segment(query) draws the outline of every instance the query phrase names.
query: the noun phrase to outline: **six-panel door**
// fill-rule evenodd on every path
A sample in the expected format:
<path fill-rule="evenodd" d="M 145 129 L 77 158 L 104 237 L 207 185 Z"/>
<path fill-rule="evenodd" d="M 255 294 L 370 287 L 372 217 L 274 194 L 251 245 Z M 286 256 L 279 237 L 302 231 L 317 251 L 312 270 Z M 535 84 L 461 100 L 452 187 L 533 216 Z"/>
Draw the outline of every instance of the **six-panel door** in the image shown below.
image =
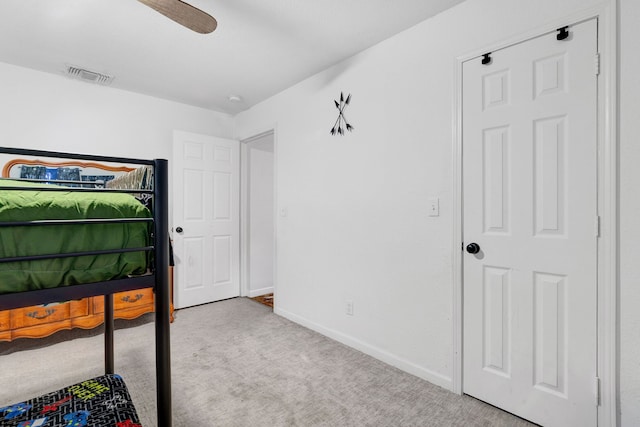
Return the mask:
<path fill-rule="evenodd" d="M 175 265 L 175 302 L 177 309 L 238 296 L 239 292 L 239 142 L 231 140 L 183 132 L 174 132 L 174 205 L 173 210 Z"/>
<path fill-rule="evenodd" d="M 596 426 L 597 418 L 594 384 L 596 375 L 597 158 L 597 77 L 594 65 L 597 49 L 597 21 L 591 20 L 570 27 L 570 38 L 559 41 L 553 32 L 492 53 L 491 63 L 484 65 L 479 57 L 463 64 L 463 231 L 465 246 L 473 241 L 481 247 L 477 254 L 464 253 L 464 286 L 463 391 L 544 426 Z"/>

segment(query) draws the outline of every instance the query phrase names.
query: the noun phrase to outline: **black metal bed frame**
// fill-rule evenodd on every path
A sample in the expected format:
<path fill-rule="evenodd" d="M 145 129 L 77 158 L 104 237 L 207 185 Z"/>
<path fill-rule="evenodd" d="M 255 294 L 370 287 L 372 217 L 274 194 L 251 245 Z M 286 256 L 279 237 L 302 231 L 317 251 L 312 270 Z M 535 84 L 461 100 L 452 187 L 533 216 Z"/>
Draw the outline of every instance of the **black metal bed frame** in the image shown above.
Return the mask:
<path fill-rule="evenodd" d="M 139 248 L 101 251 L 92 251 L 69 254 L 53 254 L 47 258 L 127 252 L 132 251 L 153 251 L 153 269 L 150 275 L 77 285 L 0 295 L 0 310 L 5 310 L 47 303 L 80 299 L 93 296 L 104 295 L 105 341 L 105 374 L 114 373 L 114 331 L 113 294 L 119 292 L 152 287 L 155 293 L 155 331 L 157 410 L 158 427 L 172 427 L 171 394 L 170 336 L 169 246 L 168 225 L 168 162 L 164 159 L 147 160 L 24 149 L 0 147 L 0 153 L 5 154 L 36 157 L 57 158 L 153 166 L 154 170 L 153 190 L 116 190 L 69 187 L 52 188 L 48 191 L 76 191 L 142 193 L 153 193 L 153 219 L 147 220 L 153 222 L 153 245 Z M 85 220 L 55 220 L 16 222 L 0 222 L 0 227 L 16 226 L 49 225 L 64 223 L 93 224 L 116 222 L 133 222 L 141 219 L 117 219 Z M 0 257 L 0 263 L 39 259 L 43 256 L 11 258 Z M 6 187 L 2 190 L 11 190 L 16 188 Z M 28 188 L 18 187 L 21 191 Z"/>

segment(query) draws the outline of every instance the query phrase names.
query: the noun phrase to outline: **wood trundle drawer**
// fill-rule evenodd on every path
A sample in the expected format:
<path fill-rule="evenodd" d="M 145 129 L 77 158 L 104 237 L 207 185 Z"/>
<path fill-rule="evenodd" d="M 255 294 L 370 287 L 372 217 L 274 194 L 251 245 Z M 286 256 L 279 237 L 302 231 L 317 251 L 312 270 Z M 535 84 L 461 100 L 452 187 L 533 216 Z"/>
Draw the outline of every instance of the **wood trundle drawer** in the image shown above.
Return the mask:
<path fill-rule="evenodd" d="M 59 330 L 75 328 L 93 328 L 103 323 L 104 319 L 104 296 L 93 296 L 81 300 L 43 306 L 34 306 L 4 311 L 0 311 L 0 341 L 9 341 L 21 337 L 38 338 L 48 336 Z M 153 287 L 114 294 L 114 318 L 119 319 L 133 319 L 147 313 L 153 312 L 155 307 Z M 173 305 L 170 304 L 170 318 L 173 322 Z M 172 268 L 170 268 L 170 284 L 172 287 Z"/>
<path fill-rule="evenodd" d="M 11 324 L 10 320 L 11 316 L 11 312 L 8 310 L 4 311 L 0 311 L 0 331 L 10 330 L 11 328 Z"/>
<path fill-rule="evenodd" d="M 89 305 L 87 299 L 76 301 L 71 301 L 55 304 L 51 304 L 44 306 L 33 306 L 12 310 L 10 312 L 11 319 L 10 320 L 11 328 L 14 329 L 45 324 L 88 315 L 89 311 Z"/>
<path fill-rule="evenodd" d="M 138 289 L 114 294 L 114 311 L 124 310 L 137 308 L 143 306 L 153 306 L 154 302 L 154 294 L 152 288 L 146 288 L 144 289 Z M 104 313 L 104 298 L 100 296 L 101 297 L 93 297 L 93 313 Z"/>

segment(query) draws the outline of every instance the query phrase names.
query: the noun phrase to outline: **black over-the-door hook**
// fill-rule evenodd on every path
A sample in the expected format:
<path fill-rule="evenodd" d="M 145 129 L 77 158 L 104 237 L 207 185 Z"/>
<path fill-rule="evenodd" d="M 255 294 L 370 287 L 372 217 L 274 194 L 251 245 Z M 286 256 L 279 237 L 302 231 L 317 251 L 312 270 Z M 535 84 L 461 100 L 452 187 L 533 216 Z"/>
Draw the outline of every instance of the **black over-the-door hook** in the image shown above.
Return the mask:
<path fill-rule="evenodd" d="M 490 55 L 492 54 L 490 53 L 485 53 L 482 58 L 482 62 L 480 62 L 484 65 L 487 65 L 492 62 L 490 61 L 492 60 Z"/>
<path fill-rule="evenodd" d="M 560 28 L 556 31 L 558 31 L 558 33 L 556 37 L 559 41 L 567 39 L 569 37 L 568 26 L 567 26 Z"/>

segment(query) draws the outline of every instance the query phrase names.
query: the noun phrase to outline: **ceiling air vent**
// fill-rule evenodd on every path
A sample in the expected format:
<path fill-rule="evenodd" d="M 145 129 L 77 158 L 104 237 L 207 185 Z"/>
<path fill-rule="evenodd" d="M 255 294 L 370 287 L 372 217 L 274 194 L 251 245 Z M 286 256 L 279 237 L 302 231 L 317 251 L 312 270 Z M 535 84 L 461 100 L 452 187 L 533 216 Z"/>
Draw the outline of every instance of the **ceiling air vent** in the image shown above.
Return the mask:
<path fill-rule="evenodd" d="M 103 85 L 108 85 L 113 81 L 113 76 L 93 71 L 88 70 L 73 66 L 67 66 L 67 75 L 72 78 L 83 81 Z"/>

